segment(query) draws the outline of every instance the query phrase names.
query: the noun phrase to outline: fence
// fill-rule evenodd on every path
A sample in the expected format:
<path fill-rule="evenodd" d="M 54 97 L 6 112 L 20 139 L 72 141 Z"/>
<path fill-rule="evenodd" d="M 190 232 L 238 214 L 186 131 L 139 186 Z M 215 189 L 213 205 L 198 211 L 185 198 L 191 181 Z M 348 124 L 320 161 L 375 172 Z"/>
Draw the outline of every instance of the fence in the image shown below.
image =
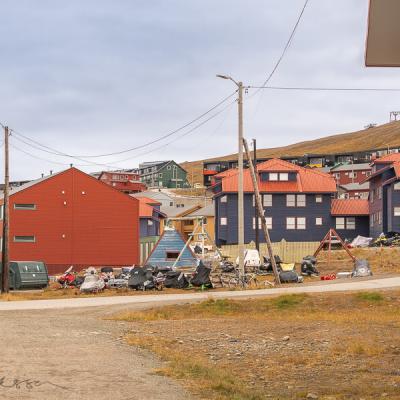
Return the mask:
<path fill-rule="evenodd" d="M 145 237 L 140 239 L 140 264 L 143 265 L 143 264 L 147 259 L 153 249 L 159 238 L 159 236 L 148 236 L 150 237 Z"/>
<path fill-rule="evenodd" d="M 302 258 L 307 255 L 313 255 L 317 249 L 321 242 L 288 242 L 283 239 L 281 242 L 273 243 L 272 244 L 273 253 L 281 258 L 285 262 L 293 263 L 297 263 L 301 262 Z M 222 254 L 229 257 L 232 261 L 236 260 L 238 253 L 238 245 L 226 245 L 221 247 Z M 260 243 L 260 251 L 261 255 L 266 256 L 268 255 L 267 247 L 265 243 Z M 245 249 L 255 249 L 255 242 L 250 243 L 245 245 Z"/>

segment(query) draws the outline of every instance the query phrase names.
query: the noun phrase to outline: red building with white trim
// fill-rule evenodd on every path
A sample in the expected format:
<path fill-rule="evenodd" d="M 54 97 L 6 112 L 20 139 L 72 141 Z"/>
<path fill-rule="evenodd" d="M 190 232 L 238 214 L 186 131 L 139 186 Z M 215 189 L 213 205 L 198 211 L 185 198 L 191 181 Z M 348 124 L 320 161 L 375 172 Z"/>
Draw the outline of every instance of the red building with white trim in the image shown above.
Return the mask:
<path fill-rule="evenodd" d="M 103 171 L 100 175 L 98 179 L 116 189 L 128 194 L 136 193 L 144 191 L 147 189 L 146 185 L 140 181 L 140 177 L 139 173 L 130 172 L 122 171 Z"/>
<path fill-rule="evenodd" d="M 140 262 L 139 244 L 139 200 L 120 192 L 75 168 L 71 168 L 16 188 L 10 192 L 10 235 L 9 240 L 10 260 L 17 261 L 30 260 L 45 261 L 50 273 L 60 273 L 72 264 L 76 271 L 89 266 L 129 266 Z M 0 199 L 1 205 L 4 199 Z"/>

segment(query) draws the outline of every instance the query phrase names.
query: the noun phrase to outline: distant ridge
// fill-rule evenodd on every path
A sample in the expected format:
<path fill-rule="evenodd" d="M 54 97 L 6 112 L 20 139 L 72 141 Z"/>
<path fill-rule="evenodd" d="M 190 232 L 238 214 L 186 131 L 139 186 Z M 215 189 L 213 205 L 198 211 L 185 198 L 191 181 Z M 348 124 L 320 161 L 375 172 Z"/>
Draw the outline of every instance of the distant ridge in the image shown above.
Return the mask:
<path fill-rule="evenodd" d="M 259 158 L 294 156 L 302 156 L 305 154 L 329 154 L 371 150 L 378 149 L 383 149 L 387 147 L 400 147 L 400 120 L 354 132 L 333 135 L 323 138 L 300 142 L 295 144 L 281 147 L 266 149 L 258 149 L 257 154 Z M 202 172 L 202 165 L 204 161 L 223 160 L 229 160 L 237 158 L 237 154 L 232 154 L 203 160 L 182 163 L 181 166 L 188 171 L 188 179 L 190 183 L 195 182 L 203 183 Z"/>

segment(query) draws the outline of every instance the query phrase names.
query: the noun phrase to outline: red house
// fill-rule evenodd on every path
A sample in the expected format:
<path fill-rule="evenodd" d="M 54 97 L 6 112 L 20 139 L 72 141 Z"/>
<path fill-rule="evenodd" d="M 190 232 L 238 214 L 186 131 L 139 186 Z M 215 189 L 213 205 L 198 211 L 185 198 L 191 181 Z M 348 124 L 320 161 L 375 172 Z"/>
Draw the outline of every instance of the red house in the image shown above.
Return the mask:
<path fill-rule="evenodd" d="M 367 163 L 361 164 L 345 164 L 339 165 L 335 167 L 330 170 L 331 175 L 333 175 L 338 185 L 345 185 L 365 182 L 366 178 L 368 178 L 371 174 L 371 169 L 372 169 L 371 165 Z"/>
<path fill-rule="evenodd" d="M 90 266 L 127 266 L 139 263 L 139 201 L 72 167 L 62 172 L 45 177 L 14 189 L 10 193 L 10 234 L 9 238 L 10 260 L 34 260 L 43 261 L 47 264 L 50 273 L 60 273 L 72 264 L 77 270 Z M 0 201 L 3 205 L 3 197 Z"/>
<path fill-rule="evenodd" d="M 98 179 L 116 189 L 128 194 L 141 192 L 147 189 L 146 185 L 140 181 L 140 177 L 139 173 L 120 171 L 113 171 L 107 172 L 103 171 L 100 175 Z"/>

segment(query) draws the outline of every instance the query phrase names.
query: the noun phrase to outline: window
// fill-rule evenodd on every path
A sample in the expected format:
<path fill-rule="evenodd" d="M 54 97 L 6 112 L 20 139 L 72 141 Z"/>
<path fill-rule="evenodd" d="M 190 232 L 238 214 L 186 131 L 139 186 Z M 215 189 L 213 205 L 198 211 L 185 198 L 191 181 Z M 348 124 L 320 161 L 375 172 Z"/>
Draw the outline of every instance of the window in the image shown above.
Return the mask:
<path fill-rule="evenodd" d="M 253 207 L 254 207 L 256 203 L 255 200 L 255 195 L 252 195 L 252 203 Z"/>
<path fill-rule="evenodd" d="M 220 220 L 220 225 L 222 226 L 226 226 L 227 224 L 227 218 L 225 217 L 221 217 Z"/>
<path fill-rule="evenodd" d="M 374 201 L 374 192 L 373 188 L 370 192 L 370 202 L 373 203 Z"/>
<path fill-rule="evenodd" d="M 371 176 L 371 171 L 367 171 L 366 174 L 367 177 Z"/>
<path fill-rule="evenodd" d="M 193 225 L 193 220 L 184 220 L 183 223 L 185 226 L 189 226 Z"/>
<path fill-rule="evenodd" d="M 35 236 L 31 235 L 33 236 L 14 236 L 14 242 L 35 242 Z"/>
<path fill-rule="evenodd" d="M 336 218 L 336 229 L 345 229 L 345 218 L 339 217 L 341 218 Z"/>
<path fill-rule="evenodd" d="M 153 225 L 153 221 L 152 220 L 148 220 L 148 226 L 152 226 Z"/>
<path fill-rule="evenodd" d="M 173 261 L 177 259 L 180 253 L 181 252 L 177 251 L 173 250 L 175 251 L 166 251 L 166 260 L 169 261 Z"/>
<path fill-rule="evenodd" d="M 0 220 L 4 219 L 3 218 L 4 210 L 4 206 L 2 205 L 0 205 Z"/>
<path fill-rule="evenodd" d="M 288 181 L 288 173 L 280 173 L 279 176 L 279 180 L 282 181 Z"/>
<path fill-rule="evenodd" d="M 355 178 L 353 179 L 357 178 L 357 172 L 350 172 L 349 174 L 349 178 L 352 178 L 350 179 Z"/>
<path fill-rule="evenodd" d="M 18 209 L 23 210 L 21 209 L 28 210 L 34 210 L 36 209 L 36 205 L 34 204 L 16 204 L 18 203 L 14 204 L 14 209 Z"/>
<path fill-rule="evenodd" d="M 278 174 L 276 173 L 270 173 L 269 176 L 269 180 L 272 181 L 278 181 Z"/>
<path fill-rule="evenodd" d="M 169 164 L 167 167 L 167 170 L 171 170 L 171 166 Z"/>
<path fill-rule="evenodd" d="M 346 220 L 346 228 L 349 230 L 354 230 L 355 228 L 355 218 L 353 217 L 347 217 Z"/>
<path fill-rule="evenodd" d="M 396 182 L 394 185 L 394 190 L 400 190 L 400 182 Z"/>
<path fill-rule="evenodd" d="M 380 187 L 377 189 L 378 199 L 380 199 L 382 198 L 382 187 Z"/>
<path fill-rule="evenodd" d="M 292 230 L 296 229 L 296 219 L 292 217 L 287 217 L 286 220 L 286 229 L 288 230 Z"/>
<path fill-rule="evenodd" d="M 227 201 L 227 196 L 225 195 L 226 196 L 222 196 L 220 200 L 221 203 L 226 203 Z"/>
<path fill-rule="evenodd" d="M 318 226 L 322 226 L 322 218 L 320 217 L 316 217 L 315 222 L 316 225 Z"/>
<path fill-rule="evenodd" d="M 159 178 L 162 178 L 163 176 L 163 174 L 161 173 L 159 173 Z"/>
<path fill-rule="evenodd" d="M 302 194 L 298 194 L 300 195 L 297 195 L 297 207 L 305 207 L 306 205 L 306 195 Z"/>
<path fill-rule="evenodd" d="M 253 230 L 257 229 L 256 228 L 256 219 L 257 218 L 253 217 Z M 258 229 L 262 228 L 261 227 L 261 219 L 259 216 L 258 221 Z"/>
<path fill-rule="evenodd" d="M 394 207 L 394 216 L 400 216 L 400 207 Z"/>
<path fill-rule="evenodd" d="M 316 203 L 322 203 L 322 198 L 323 200 L 322 195 L 316 195 L 315 199 Z"/>
<path fill-rule="evenodd" d="M 263 206 L 266 207 L 272 207 L 272 194 L 264 194 L 263 197 Z"/>
<path fill-rule="evenodd" d="M 267 217 L 265 218 L 266 222 L 267 229 L 272 230 L 272 217 Z"/>
<path fill-rule="evenodd" d="M 298 217 L 297 220 L 297 229 L 301 230 L 305 230 L 306 228 L 306 218 L 304 217 Z"/>
<path fill-rule="evenodd" d="M 295 207 L 296 205 L 296 199 L 295 195 L 289 194 L 286 197 L 286 203 L 287 207 Z"/>

